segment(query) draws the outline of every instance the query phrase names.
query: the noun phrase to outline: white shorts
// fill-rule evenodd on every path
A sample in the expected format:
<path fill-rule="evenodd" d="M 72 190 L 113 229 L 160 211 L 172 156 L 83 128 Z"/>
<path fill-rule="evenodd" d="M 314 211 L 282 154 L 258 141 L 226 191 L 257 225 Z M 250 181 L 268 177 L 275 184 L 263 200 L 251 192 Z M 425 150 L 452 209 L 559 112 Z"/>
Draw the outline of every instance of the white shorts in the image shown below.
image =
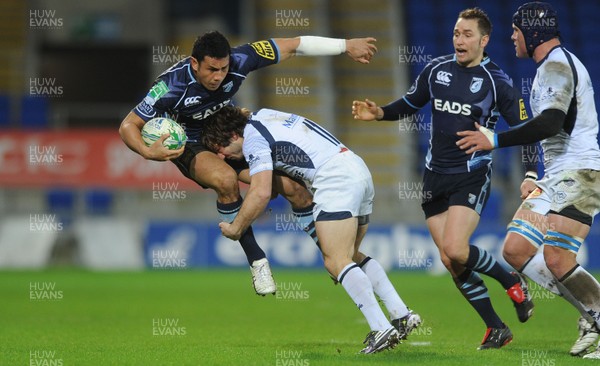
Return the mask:
<path fill-rule="evenodd" d="M 544 215 L 551 211 L 563 214 L 565 216 L 590 225 L 593 221 L 593 217 L 600 212 L 600 172 L 588 169 L 580 170 L 565 170 L 553 175 L 548 175 L 535 183 L 539 188 L 533 191 L 522 204 L 521 208 L 532 210 L 533 212 Z"/>
<path fill-rule="evenodd" d="M 347 151 L 336 155 L 318 169 L 314 177 L 311 187 L 315 204 L 313 214 L 315 221 L 341 220 L 347 218 L 368 215 L 372 212 L 374 189 L 372 177 L 368 168 L 362 159 L 351 151 Z"/>

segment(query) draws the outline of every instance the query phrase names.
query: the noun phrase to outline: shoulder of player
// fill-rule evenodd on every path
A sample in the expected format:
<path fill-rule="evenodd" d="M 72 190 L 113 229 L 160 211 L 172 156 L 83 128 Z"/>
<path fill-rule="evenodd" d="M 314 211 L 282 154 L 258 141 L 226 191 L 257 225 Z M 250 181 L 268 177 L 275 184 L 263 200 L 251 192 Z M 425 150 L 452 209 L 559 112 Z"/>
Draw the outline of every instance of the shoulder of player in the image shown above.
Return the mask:
<path fill-rule="evenodd" d="M 267 40 L 257 41 L 252 43 L 248 43 L 236 46 L 231 48 L 230 57 L 230 71 L 240 69 L 243 67 L 246 61 L 250 57 L 255 57 L 256 55 L 260 56 L 264 58 L 271 58 L 266 56 L 270 52 L 274 52 L 274 44 L 271 38 Z"/>
<path fill-rule="evenodd" d="M 500 84 L 505 83 L 512 87 L 513 82 L 509 75 L 495 63 L 488 58 L 485 58 L 484 61 L 480 65 L 485 72 L 490 75 L 490 76 L 496 83 Z"/>
<path fill-rule="evenodd" d="M 252 122 L 257 122 L 255 121 L 249 120 L 249 123 L 245 126 L 243 134 L 244 134 L 243 149 L 245 153 L 250 154 L 256 154 L 258 150 L 258 146 L 264 144 L 266 140 L 265 138 Z"/>
<path fill-rule="evenodd" d="M 435 67 L 444 64 L 448 64 L 454 60 L 454 54 L 448 54 L 450 55 L 445 55 L 437 57 L 431 60 L 428 66 Z"/>
<path fill-rule="evenodd" d="M 195 80 L 192 72 L 191 65 L 191 56 L 188 56 L 170 67 L 158 76 L 159 79 L 168 80 L 187 80 L 185 81 Z"/>
<path fill-rule="evenodd" d="M 188 85 L 197 82 L 192 72 L 191 66 L 190 57 L 187 58 L 179 62 L 168 69 L 158 76 L 156 82 L 163 82 L 169 90 L 168 95 L 171 97 L 182 94 Z"/>
<path fill-rule="evenodd" d="M 567 51 L 560 47 L 556 47 L 548 53 L 546 57 L 538 63 L 538 69 L 543 72 L 550 72 L 560 70 L 566 68 L 571 69 L 568 58 L 566 54 Z M 570 55 L 572 60 L 574 55 Z"/>

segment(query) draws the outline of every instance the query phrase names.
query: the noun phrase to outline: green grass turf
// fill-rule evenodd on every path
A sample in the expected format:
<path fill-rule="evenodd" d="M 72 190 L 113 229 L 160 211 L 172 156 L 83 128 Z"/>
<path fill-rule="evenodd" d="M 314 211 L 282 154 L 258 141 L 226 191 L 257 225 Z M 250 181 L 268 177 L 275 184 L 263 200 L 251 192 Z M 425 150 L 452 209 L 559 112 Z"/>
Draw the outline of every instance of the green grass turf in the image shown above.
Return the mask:
<path fill-rule="evenodd" d="M 578 315 L 566 302 L 537 288 L 532 288 L 536 301 L 535 316 L 526 324 L 519 323 L 511 303 L 497 282 L 486 278 L 491 297 L 498 312 L 514 333 L 514 341 L 504 349 L 481 352 L 476 350 L 485 330 L 484 325 L 457 290 L 448 276 L 433 276 L 415 272 L 391 272 L 390 278 L 407 304 L 426 320 L 419 331 L 394 350 L 371 355 L 357 354 L 369 329 L 363 318 L 341 286 L 334 286 L 324 271 L 294 271 L 275 268 L 274 273 L 281 290 L 280 296 L 256 297 L 250 283 L 250 273 L 246 270 L 160 271 L 144 272 L 91 272 L 72 270 L 57 270 L 38 272 L 0 272 L 0 365 L 188 365 L 363 365 L 384 364 L 407 365 L 538 365 L 552 366 L 590 363 L 568 355 L 568 350 L 577 336 L 576 323 Z M 59 295 L 60 299 L 31 300 L 31 284 L 54 287 L 55 293 L 46 292 L 46 296 Z M 152 321 L 160 322 L 155 328 Z"/>

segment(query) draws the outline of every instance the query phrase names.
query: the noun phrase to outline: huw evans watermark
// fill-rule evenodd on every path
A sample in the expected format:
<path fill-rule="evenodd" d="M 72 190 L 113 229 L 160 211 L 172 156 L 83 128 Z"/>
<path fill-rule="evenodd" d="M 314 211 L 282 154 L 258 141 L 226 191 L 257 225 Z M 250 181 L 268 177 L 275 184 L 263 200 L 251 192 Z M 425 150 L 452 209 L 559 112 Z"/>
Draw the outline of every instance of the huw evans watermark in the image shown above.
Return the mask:
<path fill-rule="evenodd" d="M 179 189 L 179 182 L 152 182 L 152 197 L 154 201 L 184 201 L 187 197 L 187 191 Z"/>
<path fill-rule="evenodd" d="M 56 282 L 30 282 L 29 287 L 29 299 L 38 301 L 41 300 L 63 300 L 63 291 L 56 288 Z"/>
<path fill-rule="evenodd" d="M 44 9 L 29 9 L 29 24 L 30 28 L 37 29 L 58 29 L 63 27 L 64 23 L 63 18 L 57 16 L 56 10 Z"/>
<path fill-rule="evenodd" d="M 63 359 L 58 357 L 56 351 L 44 350 L 31 350 L 29 353 L 29 366 L 63 366 Z"/>
<path fill-rule="evenodd" d="M 299 9 L 276 9 L 275 12 L 275 26 L 279 28 L 286 28 L 291 29 L 306 28 L 310 27 L 310 19 L 303 14 L 303 10 Z"/>
<path fill-rule="evenodd" d="M 152 251 L 152 268 L 173 269 L 181 269 L 187 267 L 187 259 L 184 253 L 178 250 L 158 250 L 156 249 Z"/>
<path fill-rule="evenodd" d="M 276 350 L 275 359 L 276 359 L 275 366 L 309 366 L 310 362 L 308 358 L 303 357 L 303 351 L 287 350 Z"/>
<path fill-rule="evenodd" d="M 301 282 L 282 282 L 277 284 L 277 291 L 275 295 L 277 300 L 298 301 L 304 301 L 309 300 L 310 296 L 308 290 L 303 290 Z"/>
<path fill-rule="evenodd" d="M 152 318 L 152 336 L 184 336 L 188 333 L 186 327 L 180 325 L 180 319 L 176 318 Z"/>

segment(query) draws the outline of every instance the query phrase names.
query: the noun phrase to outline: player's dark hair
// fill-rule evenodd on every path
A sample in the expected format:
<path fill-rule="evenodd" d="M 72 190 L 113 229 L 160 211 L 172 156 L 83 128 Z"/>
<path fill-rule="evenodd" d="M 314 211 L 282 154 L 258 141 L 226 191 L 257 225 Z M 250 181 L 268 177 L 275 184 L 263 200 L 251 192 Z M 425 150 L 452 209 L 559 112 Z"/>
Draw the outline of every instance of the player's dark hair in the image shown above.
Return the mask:
<path fill-rule="evenodd" d="M 210 31 L 201 36 L 198 37 L 194 43 L 191 56 L 193 56 L 199 63 L 203 60 L 205 56 L 216 58 L 224 58 L 230 56 L 230 45 L 227 39 L 222 34 L 217 31 Z"/>
<path fill-rule="evenodd" d="M 215 153 L 219 147 L 226 147 L 230 145 L 230 139 L 234 133 L 243 138 L 244 129 L 248 121 L 248 111 L 234 106 L 226 106 L 203 121 L 202 134 L 202 142 L 206 148 Z"/>
<path fill-rule="evenodd" d="M 482 35 L 490 35 L 492 31 L 492 24 L 487 14 L 481 8 L 475 7 L 476 8 L 471 8 L 463 10 L 459 13 L 458 18 L 467 19 L 473 19 L 477 20 L 479 30 Z"/>

